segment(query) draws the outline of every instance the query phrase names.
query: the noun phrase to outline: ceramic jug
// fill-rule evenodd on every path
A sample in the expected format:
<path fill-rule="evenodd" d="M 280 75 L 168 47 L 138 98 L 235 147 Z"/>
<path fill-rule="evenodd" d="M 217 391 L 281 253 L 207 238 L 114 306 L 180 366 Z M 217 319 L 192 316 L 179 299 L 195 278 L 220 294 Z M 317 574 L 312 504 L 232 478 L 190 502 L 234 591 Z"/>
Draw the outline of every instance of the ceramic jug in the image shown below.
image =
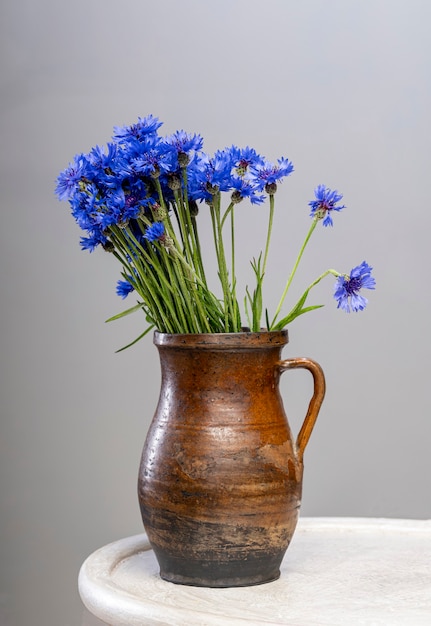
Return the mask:
<path fill-rule="evenodd" d="M 154 342 L 159 352 L 161 367 L 161 387 L 158 405 L 145 442 L 139 471 L 138 494 L 144 527 L 159 563 L 161 578 L 175 583 L 213 587 L 245 586 L 269 582 L 279 577 L 281 562 L 295 530 L 300 510 L 303 472 L 303 455 L 325 394 L 324 374 L 317 363 L 307 358 L 281 359 L 281 351 L 288 342 L 288 332 L 284 331 L 170 335 L 156 332 Z M 279 380 L 282 373 L 295 368 L 305 368 L 313 375 L 314 391 L 301 429 L 297 437 L 293 437 L 285 413 L 279 389 Z"/>

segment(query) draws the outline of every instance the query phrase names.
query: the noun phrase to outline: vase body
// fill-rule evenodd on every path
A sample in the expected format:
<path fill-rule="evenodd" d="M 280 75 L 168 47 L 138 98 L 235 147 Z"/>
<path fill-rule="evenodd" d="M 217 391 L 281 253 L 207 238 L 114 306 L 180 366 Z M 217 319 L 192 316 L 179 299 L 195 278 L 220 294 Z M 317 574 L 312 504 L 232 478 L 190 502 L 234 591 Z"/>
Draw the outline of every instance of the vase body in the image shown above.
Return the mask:
<path fill-rule="evenodd" d="M 138 494 L 144 527 L 159 563 L 161 578 L 175 583 L 213 587 L 244 586 L 268 582 L 279 577 L 280 565 L 297 523 L 301 500 L 303 466 L 302 457 L 324 395 L 324 378 L 320 367 L 308 358 L 281 360 L 281 350 L 287 342 L 287 331 L 276 332 L 186 335 L 155 334 L 154 341 L 159 351 L 162 377 L 159 402 L 145 442 L 139 471 Z M 279 391 L 279 379 L 282 372 L 295 367 L 304 367 L 313 373 L 314 393 L 302 428 L 296 440 L 292 437 Z"/>

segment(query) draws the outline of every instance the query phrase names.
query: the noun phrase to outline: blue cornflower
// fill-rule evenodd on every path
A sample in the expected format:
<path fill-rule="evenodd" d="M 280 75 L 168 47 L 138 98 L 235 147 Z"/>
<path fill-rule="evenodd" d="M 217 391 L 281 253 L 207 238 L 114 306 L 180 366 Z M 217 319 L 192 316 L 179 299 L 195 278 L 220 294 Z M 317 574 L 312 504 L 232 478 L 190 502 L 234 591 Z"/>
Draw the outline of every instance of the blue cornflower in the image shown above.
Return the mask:
<path fill-rule="evenodd" d="M 224 149 L 216 152 L 211 158 L 204 153 L 198 153 L 190 164 L 188 169 L 189 191 L 190 198 L 195 200 L 202 199 L 211 201 L 214 194 L 220 191 L 227 191 L 232 188 L 232 155 L 230 149 Z"/>
<path fill-rule="evenodd" d="M 251 167 L 256 167 L 263 166 L 265 162 L 263 158 L 252 148 L 248 147 L 240 149 L 233 145 L 231 149 L 233 164 L 238 176 L 242 177 L 249 171 Z"/>
<path fill-rule="evenodd" d="M 111 211 L 108 210 L 105 203 L 105 197 L 101 197 L 98 187 L 93 183 L 88 183 L 82 190 L 74 194 L 70 201 L 72 214 L 80 228 L 94 234 L 96 231 L 102 233 L 103 229 L 107 226 L 115 223 L 115 219 L 111 215 Z M 99 241 L 103 241 L 102 235 Z"/>
<path fill-rule="evenodd" d="M 136 219 L 144 208 L 148 203 L 145 199 L 145 201 L 139 196 L 141 195 L 132 192 L 125 195 L 124 219 Z"/>
<path fill-rule="evenodd" d="M 92 148 L 92 149 L 88 155 L 88 161 L 91 168 L 91 179 L 96 180 L 99 186 L 102 185 L 107 188 L 112 188 L 118 186 L 118 176 L 116 171 L 118 166 L 118 158 L 117 157 L 119 153 L 117 144 L 112 143 L 107 143 L 107 152 L 106 154 L 104 148 L 98 145 Z"/>
<path fill-rule="evenodd" d="M 372 268 L 365 261 L 351 270 L 350 276 L 344 275 L 338 277 L 334 289 L 334 298 L 338 301 L 337 308 L 341 308 L 347 312 L 353 311 L 356 312 L 364 309 L 368 302 L 366 298 L 360 295 L 359 292 L 362 288 L 373 289 L 375 288 L 376 281 L 371 275 Z"/>
<path fill-rule="evenodd" d="M 207 181 L 209 186 L 217 187 L 221 191 L 227 191 L 231 188 L 232 180 L 232 156 L 231 151 L 227 148 L 216 151 L 213 157 L 209 161 L 206 168 L 206 173 Z"/>
<path fill-rule="evenodd" d="M 311 208 L 310 217 L 316 217 L 323 220 L 323 226 L 332 226 L 333 224 L 331 214 L 332 210 L 339 211 L 346 207 L 345 205 L 337 206 L 336 205 L 344 196 L 336 191 L 326 187 L 322 184 L 317 186 L 314 191 L 316 199 L 308 203 Z"/>
<path fill-rule="evenodd" d="M 292 163 L 287 158 L 282 157 L 278 159 L 277 164 L 273 164 L 264 160 L 263 164 L 253 165 L 251 169 L 251 173 L 256 182 L 256 186 L 260 192 L 264 190 L 268 193 L 275 193 L 277 182 L 281 182 L 282 179 L 292 173 L 294 168 Z"/>
<path fill-rule="evenodd" d="M 96 247 L 100 245 L 106 245 L 108 239 L 103 235 L 101 231 L 97 230 L 93 232 L 89 231 L 89 237 L 81 237 L 80 240 L 81 250 L 87 250 L 92 253 Z"/>
<path fill-rule="evenodd" d="M 134 173 L 157 178 L 161 172 L 167 172 L 172 170 L 172 155 L 168 153 L 165 147 L 159 146 L 157 147 L 146 151 L 142 154 L 135 158 L 131 159 L 130 165 Z"/>
<path fill-rule="evenodd" d="M 142 202 L 139 193 L 134 193 L 129 190 L 125 191 L 121 186 L 106 194 L 104 199 L 105 205 L 105 210 L 100 214 L 99 218 L 101 227 L 104 228 L 115 224 L 120 225 L 125 223 L 132 219 L 136 219 L 140 213 Z"/>
<path fill-rule="evenodd" d="M 248 180 L 244 178 L 236 177 L 232 179 L 232 186 L 233 190 L 232 199 L 234 202 L 238 202 L 244 198 L 248 198 L 252 204 L 259 204 L 264 202 L 265 196 L 258 193 L 256 187 Z"/>
<path fill-rule="evenodd" d="M 60 200 L 70 199 L 79 188 L 79 183 L 85 176 L 89 174 L 89 164 L 86 155 L 81 153 L 76 155 L 74 158 L 74 162 L 59 175 L 57 179 L 57 184 L 55 192 Z"/>
<path fill-rule="evenodd" d="M 197 134 L 188 134 L 183 130 L 179 130 L 164 139 L 164 142 L 175 155 L 175 163 L 174 168 L 187 166 L 191 158 L 190 153 L 200 151 L 203 146 L 203 137 Z"/>
<path fill-rule="evenodd" d="M 117 154 L 118 146 L 110 141 L 107 145 L 107 151 L 106 153 L 104 147 L 97 145 L 92 148 L 88 156 L 89 161 L 92 166 L 98 171 L 108 168 L 113 167 L 114 161 Z"/>
<path fill-rule="evenodd" d="M 134 287 L 133 286 L 129 281 L 119 280 L 118 280 L 116 288 L 116 291 L 117 295 L 124 299 L 132 292 L 134 291 Z"/>
<path fill-rule="evenodd" d="M 165 230 L 163 222 L 156 222 L 149 226 L 146 230 L 144 237 L 150 242 L 163 239 L 165 236 Z"/>
<path fill-rule="evenodd" d="M 114 133 L 113 137 L 114 141 L 120 140 L 120 143 L 124 141 L 143 141 L 149 134 L 156 133 L 158 129 L 164 123 L 159 122 L 158 118 L 151 114 L 143 118 L 138 117 L 138 122 L 128 126 L 114 127 Z"/>

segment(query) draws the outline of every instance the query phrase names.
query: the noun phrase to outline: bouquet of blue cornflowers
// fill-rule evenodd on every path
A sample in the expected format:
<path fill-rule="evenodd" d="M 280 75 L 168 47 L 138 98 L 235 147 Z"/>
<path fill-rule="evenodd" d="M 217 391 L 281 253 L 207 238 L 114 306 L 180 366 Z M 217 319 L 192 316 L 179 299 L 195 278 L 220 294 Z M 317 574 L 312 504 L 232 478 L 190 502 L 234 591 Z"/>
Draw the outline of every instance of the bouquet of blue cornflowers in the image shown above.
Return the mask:
<path fill-rule="evenodd" d="M 122 277 L 117 286 L 117 294 L 124 298 L 134 291 L 138 297 L 137 304 L 109 320 L 117 319 L 138 310 L 143 310 L 149 326 L 131 345 L 153 328 L 165 333 L 205 333 L 240 332 L 245 325 L 255 332 L 261 330 L 264 315 L 266 330 L 280 330 L 300 315 L 324 305 L 307 305 L 309 291 L 329 274 L 336 276 L 334 295 L 339 307 L 347 312 L 363 310 L 368 301 L 360 292 L 363 288 L 374 289 L 375 281 L 371 274 L 372 268 L 364 261 L 347 274 L 328 269 L 310 284 L 290 311 L 282 316 L 283 305 L 305 249 L 317 224 L 332 226 L 334 212 L 342 210 L 341 194 L 320 184 L 315 190 L 315 198 L 309 202 L 311 224 L 273 316 L 263 307 L 263 290 L 272 230 L 277 185 L 294 170 L 292 164 L 287 158 L 279 158 L 276 164 L 270 163 L 251 148 L 240 149 L 234 146 L 218 151 L 211 157 L 203 152 L 202 136 L 179 131 L 165 138 L 157 134 L 162 122 L 150 114 L 131 126 L 115 127 L 112 140 L 105 149 L 96 146 L 87 154 L 76 155 L 72 164 L 58 176 L 56 192 L 60 200 L 68 200 L 75 220 L 87 234 L 81 240 L 82 249 L 92 251 L 99 246 L 116 257 L 122 266 Z M 262 252 L 251 263 L 255 277 L 255 285 L 252 291 L 246 288 L 243 302 L 247 325 L 243 321 L 239 304 L 236 276 L 235 208 L 244 198 L 257 205 L 269 199 L 268 225 Z M 210 213 L 220 288 L 218 297 L 208 285 L 199 235 L 198 206 L 205 202 Z M 229 198 L 224 205 L 224 195 Z"/>

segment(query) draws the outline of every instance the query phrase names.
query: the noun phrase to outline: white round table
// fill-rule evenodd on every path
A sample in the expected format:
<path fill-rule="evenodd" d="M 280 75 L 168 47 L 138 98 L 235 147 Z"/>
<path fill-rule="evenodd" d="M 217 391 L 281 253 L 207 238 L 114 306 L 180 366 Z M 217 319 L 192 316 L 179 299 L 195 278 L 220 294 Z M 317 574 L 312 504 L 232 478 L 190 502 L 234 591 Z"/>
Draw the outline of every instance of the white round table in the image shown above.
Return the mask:
<path fill-rule="evenodd" d="M 273 625 L 308 626 L 431 626 L 431 520 L 406 520 L 359 518 L 304 518 L 299 521 L 294 537 L 282 563 L 280 580 L 253 587 L 214 589 L 177 585 L 161 580 L 158 574 L 158 566 L 145 534 L 125 538 L 101 548 L 88 557 L 81 567 L 79 578 L 79 590 L 83 603 L 91 613 L 112 626 L 170 625 L 175 626 L 266 626 Z"/>

